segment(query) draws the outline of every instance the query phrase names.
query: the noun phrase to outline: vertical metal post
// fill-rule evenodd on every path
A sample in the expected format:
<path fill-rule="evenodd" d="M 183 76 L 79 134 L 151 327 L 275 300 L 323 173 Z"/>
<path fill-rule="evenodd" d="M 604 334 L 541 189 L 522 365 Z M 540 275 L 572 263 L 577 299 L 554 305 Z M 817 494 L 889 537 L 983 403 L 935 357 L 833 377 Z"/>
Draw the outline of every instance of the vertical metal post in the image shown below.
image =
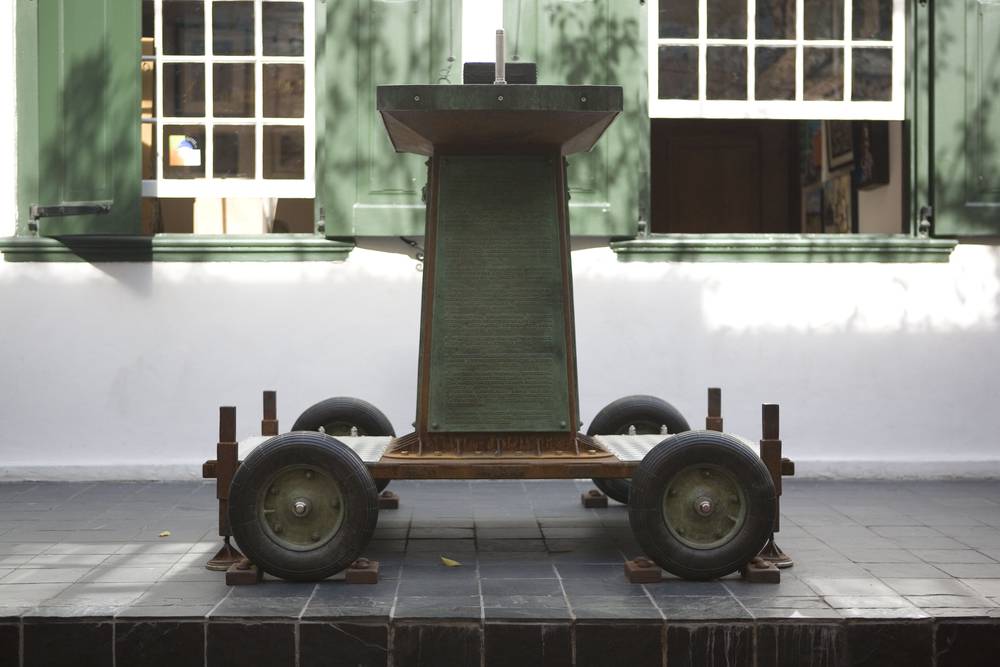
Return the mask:
<path fill-rule="evenodd" d="M 706 429 L 719 432 L 723 432 L 723 421 L 721 413 L 721 388 L 708 388 L 708 415 L 706 419 Z"/>
<path fill-rule="evenodd" d="M 780 497 L 782 493 L 782 444 L 779 431 L 780 417 L 778 404 L 762 404 L 762 437 L 760 441 L 760 457 L 770 473 L 775 491 L 775 513 L 772 534 L 759 556 L 780 568 L 792 566 L 793 560 L 779 548 L 774 539 L 774 534 L 780 530 Z"/>
<path fill-rule="evenodd" d="M 238 455 L 238 444 L 236 440 L 236 408 L 231 406 L 220 407 L 219 416 L 219 438 L 215 466 L 215 475 L 217 483 L 216 495 L 219 503 L 218 511 L 219 535 L 223 537 L 224 543 L 221 549 L 205 566 L 211 570 L 225 570 L 243 558 L 242 554 L 229 543 L 232 533 L 229 518 L 229 493 L 232 480 L 239 464 Z"/>
<path fill-rule="evenodd" d="M 261 424 L 261 436 L 275 436 L 279 434 L 276 412 L 276 391 L 266 389 L 263 393 L 263 416 Z"/>
<path fill-rule="evenodd" d="M 505 39 L 504 30 L 501 29 L 496 31 L 496 53 L 495 76 L 494 85 L 506 85 L 507 83 L 505 76 Z"/>

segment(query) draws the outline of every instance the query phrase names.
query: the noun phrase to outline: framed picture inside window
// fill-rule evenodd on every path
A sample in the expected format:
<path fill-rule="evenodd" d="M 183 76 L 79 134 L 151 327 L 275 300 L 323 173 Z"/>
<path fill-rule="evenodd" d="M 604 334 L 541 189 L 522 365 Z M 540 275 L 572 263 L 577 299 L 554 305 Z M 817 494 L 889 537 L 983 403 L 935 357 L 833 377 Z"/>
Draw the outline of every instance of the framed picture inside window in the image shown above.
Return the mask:
<path fill-rule="evenodd" d="M 852 177 L 850 171 L 841 171 L 823 183 L 822 191 L 823 231 L 828 234 L 845 234 L 857 231 L 855 217 L 854 194 L 852 188 Z"/>
<path fill-rule="evenodd" d="M 822 122 L 817 120 L 808 120 L 799 122 L 800 177 L 800 185 L 805 188 L 819 183 L 822 175 Z"/>
<path fill-rule="evenodd" d="M 825 127 L 827 154 L 827 167 L 830 172 L 852 165 L 854 160 L 853 149 L 853 126 L 852 121 L 834 120 L 829 120 L 824 123 Z"/>
<path fill-rule="evenodd" d="M 866 190 L 884 186 L 889 184 L 889 147 L 888 122 L 864 121 L 854 121 L 853 132 L 855 178 L 857 189 Z"/>
<path fill-rule="evenodd" d="M 820 234 L 824 233 L 823 213 L 823 188 L 818 185 L 812 187 L 803 189 L 803 210 L 802 233 L 809 234 Z"/>

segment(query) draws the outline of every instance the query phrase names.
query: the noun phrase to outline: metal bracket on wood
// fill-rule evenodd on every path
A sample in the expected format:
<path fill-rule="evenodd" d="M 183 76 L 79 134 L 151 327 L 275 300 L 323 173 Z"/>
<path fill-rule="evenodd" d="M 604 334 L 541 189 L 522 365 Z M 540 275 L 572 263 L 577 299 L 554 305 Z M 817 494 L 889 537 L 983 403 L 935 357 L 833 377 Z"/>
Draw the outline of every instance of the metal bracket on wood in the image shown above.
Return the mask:
<path fill-rule="evenodd" d="M 378 506 L 379 510 L 394 510 L 398 509 L 400 500 L 398 495 L 391 491 L 385 489 L 378 497 Z"/>
<path fill-rule="evenodd" d="M 371 560 L 364 558 L 358 558 L 345 572 L 345 581 L 350 584 L 374 584 L 378 583 L 379 577 L 379 561 Z"/>
<path fill-rule="evenodd" d="M 113 201 L 86 201 L 84 202 L 65 202 L 51 205 L 31 204 L 29 208 L 29 218 L 33 221 L 49 217 L 62 217 L 82 215 L 105 215 L 111 213 Z"/>
<path fill-rule="evenodd" d="M 655 583 L 661 581 L 663 576 L 662 569 L 649 559 L 644 557 L 639 557 L 634 559 L 625 561 L 624 566 L 624 573 L 627 580 L 631 583 L 643 584 L 646 583 Z"/>
<path fill-rule="evenodd" d="M 608 497 L 597 489 L 592 489 L 581 494 L 581 502 L 585 508 L 608 508 Z"/>
<path fill-rule="evenodd" d="M 759 557 L 755 557 L 750 563 L 741 568 L 741 575 L 743 579 L 750 583 L 780 583 L 780 570 L 774 564 Z"/>
<path fill-rule="evenodd" d="M 238 562 L 233 564 L 226 572 L 226 586 L 256 585 L 262 582 L 263 573 L 253 564 L 248 559 L 244 558 Z"/>

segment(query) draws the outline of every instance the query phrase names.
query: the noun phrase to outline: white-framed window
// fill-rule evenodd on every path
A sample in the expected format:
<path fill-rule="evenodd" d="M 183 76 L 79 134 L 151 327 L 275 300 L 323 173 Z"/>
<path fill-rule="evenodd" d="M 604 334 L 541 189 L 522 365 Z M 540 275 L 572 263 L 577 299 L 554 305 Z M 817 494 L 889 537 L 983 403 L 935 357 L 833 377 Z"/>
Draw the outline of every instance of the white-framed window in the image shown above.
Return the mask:
<path fill-rule="evenodd" d="M 143 100 L 144 141 L 151 143 L 142 186 L 142 196 L 163 198 L 226 197 L 314 198 L 315 194 L 315 104 L 314 13 L 311 0 L 154 0 L 145 4 L 152 10 L 152 40 L 143 50 L 144 76 L 149 77 L 151 104 Z"/>
<path fill-rule="evenodd" d="M 905 31 L 904 0 L 649 0 L 649 116 L 665 118 L 861 119 L 900 120 L 904 118 Z"/>

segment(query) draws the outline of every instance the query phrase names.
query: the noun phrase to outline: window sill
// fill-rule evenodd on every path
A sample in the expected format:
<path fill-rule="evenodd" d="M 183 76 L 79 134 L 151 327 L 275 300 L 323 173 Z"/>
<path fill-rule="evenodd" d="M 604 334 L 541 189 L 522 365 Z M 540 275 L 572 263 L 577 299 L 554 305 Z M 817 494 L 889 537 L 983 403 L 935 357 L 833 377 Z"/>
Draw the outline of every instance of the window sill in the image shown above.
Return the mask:
<path fill-rule="evenodd" d="M 647 237 L 610 243 L 619 261 L 630 262 L 640 261 L 705 262 L 777 262 L 832 263 L 867 262 L 886 263 L 948 263 L 951 252 L 957 244 L 956 240 L 918 238 L 902 235 L 780 235 L 751 234 L 741 235 L 655 234 Z"/>
<path fill-rule="evenodd" d="M 32 237 L 14 237 L 0 238 L 0 251 L 7 262 L 70 262 L 75 261 L 98 262 L 183 262 L 304 261 L 344 261 L 355 245 L 351 242 L 337 241 L 310 234 L 291 234 L 251 236 L 196 236 L 185 234 L 161 234 L 153 237 L 115 236 L 87 236 L 54 238 Z"/>

